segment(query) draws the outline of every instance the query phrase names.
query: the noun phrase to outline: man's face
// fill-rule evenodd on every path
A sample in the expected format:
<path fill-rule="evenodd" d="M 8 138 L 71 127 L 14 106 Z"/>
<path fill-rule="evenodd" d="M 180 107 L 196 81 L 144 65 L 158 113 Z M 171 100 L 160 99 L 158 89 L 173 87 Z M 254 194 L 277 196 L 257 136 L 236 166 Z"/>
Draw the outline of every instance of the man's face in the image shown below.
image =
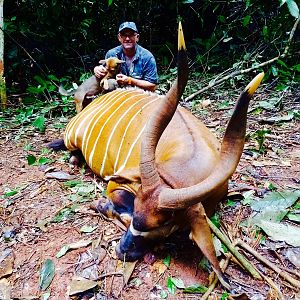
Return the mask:
<path fill-rule="evenodd" d="M 119 42 L 121 43 L 124 49 L 131 49 L 135 48 L 137 41 L 138 43 L 139 38 L 139 34 L 134 31 L 130 29 L 123 29 L 118 35 Z"/>

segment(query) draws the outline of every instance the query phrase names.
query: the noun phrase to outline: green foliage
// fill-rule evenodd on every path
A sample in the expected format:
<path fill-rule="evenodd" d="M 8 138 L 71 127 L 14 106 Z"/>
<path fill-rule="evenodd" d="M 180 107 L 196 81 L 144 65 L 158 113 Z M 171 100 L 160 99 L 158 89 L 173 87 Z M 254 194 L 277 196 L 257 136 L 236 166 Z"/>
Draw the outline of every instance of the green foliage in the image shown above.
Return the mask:
<path fill-rule="evenodd" d="M 168 290 L 171 294 L 175 294 L 176 293 L 176 289 L 179 288 L 179 289 L 183 289 L 185 288 L 184 281 L 183 283 L 182 279 L 173 277 L 168 277 L 167 282 L 167 286 Z"/>
<path fill-rule="evenodd" d="M 40 271 L 39 284 L 39 288 L 44 291 L 45 290 L 49 287 L 54 277 L 55 273 L 55 267 L 54 262 L 50 259 L 46 259 L 44 262 Z"/>
<path fill-rule="evenodd" d="M 257 130 L 254 134 L 250 135 L 252 136 L 250 137 L 257 141 L 258 145 L 258 150 L 257 148 L 258 153 L 262 154 L 266 152 L 265 142 L 266 138 L 266 135 L 271 133 L 271 130 L 267 129 L 261 129 L 263 130 Z"/>
<path fill-rule="evenodd" d="M 183 290 L 184 293 L 188 293 L 192 294 L 197 293 L 205 293 L 207 291 L 207 287 L 204 286 L 199 284 L 194 284 L 196 285 L 192 285 L 187 287 Z"/>
<path fill-rule="evenodd" d="M 163 260 L 164 265 L 168 267 L 170 266 L 171 259 L 171 255 L 169 253 Z"/>
<path fill-rule="evenodd" d="M 118 44 L 116 36 L 119 24 L 126 20 L 136 21 L 141 33 L 140 43 L 154 53 L 159 65 L 159 72 L 162 76 L 164 68 L 171 68 L 175 65 L 176 41 L 176 24 L 178 19 L 182 19 L 187 43 L 191 59 L 196 61 L 195 70 L 215 71 L 223 70 L 234 65 L 238 61 L 242 61 L 247 53 L 248 59 L 244 61 L 245 67 L 270 59 L 279 53 L 285 47 L 286 33 L 290 31 L 295 18 L 300 14 L 295 0 L 280 0 L 281 7 L 276 1 L 227 1 L 223 2 L 183 0 L 179 1 L 117 1 L 79 1 L 75 2 L 58 0 L 54 1 L 33 1 L 16 3 L 8 2 L 5 7 L 5 30 L 8 35 L 6 41 L 6 71 L 7 85 L 13 94 L 27 91 L 33 95 L 51 100 L 51 93 L 58 88 L 53 83 L 62 83 L 60 78 L 70 77 L 68 81 L 78 82 L 81 74 L 90 72 L 107 50 Z M 291 57 L 284 62 L 292 61 L 291 66 L 296 60 Z M 290 53 L 294 52 L 291 46 Z M 33 84 L 37 81 L 38 85 Z"/>

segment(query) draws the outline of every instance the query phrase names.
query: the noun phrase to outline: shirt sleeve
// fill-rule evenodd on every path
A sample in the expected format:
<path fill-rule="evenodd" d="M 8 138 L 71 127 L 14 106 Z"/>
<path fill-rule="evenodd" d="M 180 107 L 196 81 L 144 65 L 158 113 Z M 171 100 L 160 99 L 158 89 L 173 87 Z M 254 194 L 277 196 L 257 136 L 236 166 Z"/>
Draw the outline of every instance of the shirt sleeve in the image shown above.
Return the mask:
<path fill-rule="evenodd" d="M 152 55 L 149 60 L 146 63 L 144 67 L 143 73 L 144 73 L 143 79 L 152 83 L 157 84 L 158 82 L 158 76 L 156 62 L 154 57 Z"/>

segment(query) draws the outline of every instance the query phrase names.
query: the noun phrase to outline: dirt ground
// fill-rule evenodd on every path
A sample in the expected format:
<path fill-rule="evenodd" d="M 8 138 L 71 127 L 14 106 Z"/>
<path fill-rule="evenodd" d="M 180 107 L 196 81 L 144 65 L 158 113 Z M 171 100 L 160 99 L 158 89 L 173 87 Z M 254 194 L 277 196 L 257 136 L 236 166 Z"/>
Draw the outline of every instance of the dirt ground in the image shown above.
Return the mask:
<path fill-rule="evenodd" d="M 167 282 L 169 277 L 181 279 L 186 287 L 194 284 L 209 285 L 209 272 L 200 267 L 201 253 L 188 238 L 188 233 L 178 233 L 165 241 L 159 241 L 154 249 L 134 265 L 124 264 L 116 258 L 114 249 L 123 232 L 122 226 L 117 222 L 107 220 L 89 208 L 92 201 L 101 197 L 105 184 L 100 179 L 95 177 L 88 168 L 73 168 L 65 159 L 66 153 L 50 153 L 43 150 L 48 142 L 61 136 L 62 131 L 54 128 L 58 120 L 54 119 L 47 124 L 46 134 L 38 133 L 29 127 L 25 130 L 20 127 L 1 128 L 0 141 L 0 228 L 1 232 L 0 245 L 0 270 L 6 268 L 8 273 L 0 282 L 0 291 L 10 290 L 11 299 L 137 299 L 200 299 L 202 294 L 188 294 L 178 287 L 174 293 L 169 292 Z M 266 237 L 265 243 L 260 243 L 261 233 L 254 228 L 240 227 L 240 222 L 247 219 L 251 212 L 250 207 L 241 204 L 239 193 L 250 190 L 255 191 L 255 196 L 262 196 L 267 190 L 271 183 L 280 190 L 297 190 L 300 186 L 300 133 L 299 122 L 294 119 L 287 122 L 263 122 L 273 115 L 283 115 L 288 110 L 299 109 L 299 95 L 287 95 L 283 100 L 283 111 L 265 111 L 257 115 L 250 113 L 248 131 L 253 133 L 258 129 L 266 128 L 271 130 L 264 142 L 267 149 L 265 155 L 253 156 L 250 150 L 257 145 L 253 139 L 248 140 L 239 166 L 230 183 L 230 191 L 237 194 L 234 205 L 227 205 L 225 200 L 218 209 L 223 230 L 233 241 L 239 237 L 276 265 L 289 272 L 295 278 L 299 280 L 299 269 L 288 260 L 284 254 L 290 246 L 281 242 L 280 247 Z M 284 299 L 299 299 L 299 291 L 270 268 L 264 265 L 246 252 L 242 252 L 263 274 L 273 282 L 274 286 L 265 280 L 254 279 L 238 265 L 231 261 L 225 272 L 230 282 L 232 299 L 281 299 L 280 292 Z M 213 102 L 205 109 L 210 113 L 199 116 L 209 128 L 220 136 L 228 118 L 229 109 L 217 109 Z M 51 284 L 44 292 L 39 289 L 40 271 L 45 259 L 51 259 L 55 266 L 55 275 Z M 69 179 L 76 180 L 94 187 L 91 193 L 83 192 L 83 196 L 78 197 L 78 190 L 66 185 L 66 180 L 51 178 L 53 171 L 61 171 L 70 176 Z M 71 284 L 77 277 L 98 281 L 98 287 L 70 297 Z M 72 249 L 58 259 L 57 254 L 63 246 L 82 241 L 87 241 L 88 245 Z M 51 159 L 50 163 L 29 165 L 26 158 L 30 154 Z M 209 299 L 226 299 L 225 291 L 218 283 Z M 17 194 L 7 197 L 3 197 L 8 190 L 17 189 Z M 268 94 L 257 94 L 256 100 L 267 98 Z M 70 212 L 55 222 L 54 218 L 64 212 Z M 163 263 L 169 255 L 170 263 L 168 267 Z M 82 231 L 83 226 L 90 229 L 87 233 Z"/>

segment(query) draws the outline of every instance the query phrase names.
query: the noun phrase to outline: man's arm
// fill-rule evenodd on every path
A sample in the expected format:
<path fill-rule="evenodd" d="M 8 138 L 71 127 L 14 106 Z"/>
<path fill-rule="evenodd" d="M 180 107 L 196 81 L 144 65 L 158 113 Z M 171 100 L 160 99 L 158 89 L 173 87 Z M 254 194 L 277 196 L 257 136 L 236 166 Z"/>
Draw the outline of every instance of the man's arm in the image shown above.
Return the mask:
<path fill-rule="evenodd" d="M 145 90 L 154 91 L 155 91 L 156 88 L 156 84 L 154 83 L 148 82 L 150 81 L 135 78 L 122 74 L 117 74 L 116 79 L 118 83 L 118 84 L 128 86 L 135 86 Z"/>

